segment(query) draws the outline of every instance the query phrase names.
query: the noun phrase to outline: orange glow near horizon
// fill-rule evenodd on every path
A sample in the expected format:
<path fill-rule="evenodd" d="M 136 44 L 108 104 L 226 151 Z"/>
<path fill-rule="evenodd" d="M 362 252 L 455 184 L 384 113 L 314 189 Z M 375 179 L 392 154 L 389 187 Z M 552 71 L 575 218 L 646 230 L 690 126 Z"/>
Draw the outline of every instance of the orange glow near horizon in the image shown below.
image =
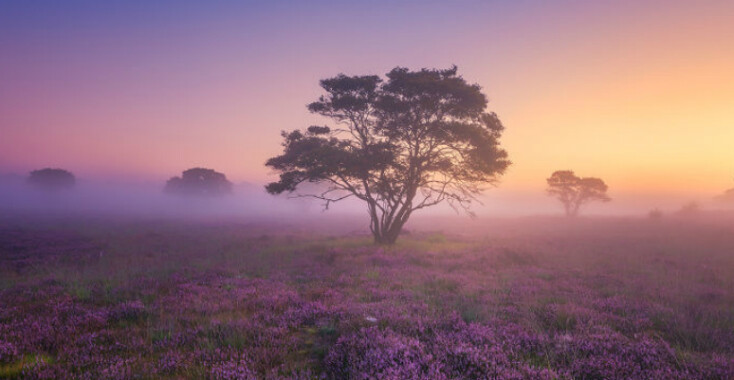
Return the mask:
<path fill-rule="evenodd" d="M 57 36 L 22 28 L 4 34 L 15 55 L 0 60 L 8 68 L 0 79 L 10 85 L 0 95 L 0 122 L 4 133 L 0 141 L 0 171 L 21 173 L 44 166 L 67 167 L 80 177 L 162 181 L 194 165 L 223 171 L 231 180 L 263 183 L 273 179 L 263 162 L 280 151 L 280 131 L 324 122 L 309 114 L 304 105 L 319 97 L 318 79 L 339 74 L 382 74 L 397 65 L 413 68 L 457 66 L 468 81 L 481 84 L 490 99 L 490 109 L 497 112 L 507 128 L 502 142 L 514 164 L 499 185 L 503 192 L 541 192 L 551 171 L 570 168 L 580 175 L 602 177 L 614 192 L 637 194 L 698 194 L 712 196 L 734 186 L 734 48 L 734 5 L 730 2 L 612 2 L 600 4 L 570 1 L 556 8 L 536 1 L 521 5 L 477 5 L 461 10 L 434 5 L 421 8 L 394 4 L 383 10 L 342 5 L 312 11 L 260 9 L 249 12 L 265 20 L 249 24 L 234 11 L 182 14 L 169 26 L 147 25 L 146 33 L 128 33 L 125 19 L 95 36 L 88 30 L 65 30 Z M 378 27 L 359 20 L 349 24 L 344 20 L 364 14 L 386 23 Z"/>

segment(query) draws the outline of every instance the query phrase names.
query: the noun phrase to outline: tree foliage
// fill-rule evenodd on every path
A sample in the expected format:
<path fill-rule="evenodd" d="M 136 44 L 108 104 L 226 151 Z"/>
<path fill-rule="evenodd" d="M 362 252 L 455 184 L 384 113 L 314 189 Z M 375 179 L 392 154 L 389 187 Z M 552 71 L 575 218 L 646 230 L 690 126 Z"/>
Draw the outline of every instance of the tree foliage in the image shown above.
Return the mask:
<path fill-rule="evenodd" d="M 201 196 L 209 197 L 226 195 L 232 193 L 232 183 L 226 179 L 225 175 L 211 169 L 201 168 L 192 168 L 183 172 L 181 177 L 174 177 L 168 180 L 164 189 L 168 193 L 180 195 Z"/>
<path fill-rule="evenodd" d="M 75 176 L 67 170 L 55 168 L 43 168 L 45 169 L 35 170 L 31 172 L 27 180 L 29 184 L 37 188 L 49 191 L 55 191 L 73 188 L 76 182 Z"/>
<path fill-rule="evenodd" d="M 268 160 L 266 164 L 280 174 L 280 180 L 265 187 L 272 194 L 287 192 L 323 200 L 327 209 L 330 203 L 349 198 L 356 198 L 366 203 L 370 219 L 370 228 L 377 243 L 394 243 L 407 219 L 416 211 L 445 202 L 455 208 L 469 212 L 471 204 L 486 185 L 493 185 L 509 165 L 507 153 L 498 145 L 503 126 L 496 114 L 487 111 L 487 99 L 478 85 L 467 83 L 457 72 L 456 66 L 446 70 L 425 69 L 414 72 L 400 66 L 387 73 L 385 81 L 378 76 L 347 76 L 342 74 L 320 81 L 325 94 L 307 107 L 311 112 L 330 119 L 334 126 L 312 126 L 303 131 L 282 132 L 284 153 Z M 304 183 L 319 184 L 321 191 L 300 193 L 296 190 Z"/>
<path fill-rule="evenodd" d="M 608 202 L 612 199 L 607 195 L 608 186 L 599 178 L 588 177 L 582 178 L 575 175 L 573 171 L 565 170 L 555 172 L 547 180 L 548 187 L 546 193 L 557 198 L 563 205 L 567 216 L 577 216 L 582 205 L 594 201 Z"/>

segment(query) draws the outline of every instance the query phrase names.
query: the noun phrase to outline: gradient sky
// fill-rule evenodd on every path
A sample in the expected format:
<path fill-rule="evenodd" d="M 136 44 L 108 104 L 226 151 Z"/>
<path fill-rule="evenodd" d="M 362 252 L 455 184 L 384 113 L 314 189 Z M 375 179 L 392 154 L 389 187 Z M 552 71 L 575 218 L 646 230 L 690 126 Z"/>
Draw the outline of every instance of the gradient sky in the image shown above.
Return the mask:
<path fill-rule="evenodd" d="M 262 163 L 280 151 L 280 130 L 299 128 L 324 121 L 308 113 L 305 106 L 320 94 L 317 80 L 337 74 L 383 74 L 398 65 L 412 68 L 457 66 L 466 79 L 481 85 L 507 129 L 502 141 L 514 164 L 500 185 L 502 191 L 539 192 L 552 170 L 567 169 L 605 179 L 614 192 L 652 196 L 667 194 L 715 194 L 734 186 L 734 1 L 553 1 L 508 0 L 502 1 L 329 1 L 315 2 L 63 1 L 4 1 L 0 3 L 0 172 L 22 173 L 45 166 L 68 168 L 83 178 L 123 177 L 132 180 L 163 180 L 191 166 L 205 166 L 224 172 L 234 181 L 266 182 L 274 177 Z"/>

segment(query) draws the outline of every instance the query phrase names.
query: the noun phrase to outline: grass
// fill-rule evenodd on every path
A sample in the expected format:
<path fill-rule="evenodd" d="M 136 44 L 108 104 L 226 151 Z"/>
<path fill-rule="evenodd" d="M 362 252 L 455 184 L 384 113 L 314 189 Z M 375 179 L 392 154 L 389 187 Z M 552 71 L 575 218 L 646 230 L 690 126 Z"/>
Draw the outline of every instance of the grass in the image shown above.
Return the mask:
<path fill-rule="evenodd" d="M 53 357 L 43 354 L 33 354 L 31 355 L 25 355 L 20 359 L 14 362 L 4 364 L 0 362 L 0 379 L 21 379 L 26 377 L 25 372 L 34 370 L 32 369 L 55 363 Z"/>
<path fill-rule="evenodd" d="M 734 358 L 734 235 L 721 235 L 721 227 L 640 224 L 628 227 L 598 223 L 594 225 L 546 227 L 540 232 L 516 235 L 517 225 L 469 237 L 435 232 L 406 234 L 393 246 L 374 246 L 369 236 L 346 236 L 290 231 L 249 231 L 237 225 L 200 225 L 177 222 L 141 224 L 76 222 L 63 225 L 24 224 L 17 239 L 38 245 L 33 254 L 42 258 L 25 267 L 0 265 L 0 306 L 13 306 L 0 309 L 0 330 L 12 333 L 3 338 L 19 350 L 18 358 L 0 363 L 0 378 L 18 378 L 36 362 L 57 370 L 79 371 L 68 358 L 101 355 L 84 368 L 102 378 L 119 369 L 105 367 L 111 362 L 130 363 L 133 373 L 151 373 L 151 377 L 193 378 L 208 377 L 217 365 L 234 365 L 244 352 L 251 370 L 262 376 L 270 371 L 292 375 L 302 369 L 325 375 L 336 373 L 330 360 L 358 333 L 371 327 L 400 335 L 384 338 L 386 342 L 410 338 L 425 345 L 444 329 L 460 329 L 470 325 L 497 327 L 520 326 L 545 344 L 542 351 L 520 347 L 514 364 L 564 374 L 569 365 L 560 351 L 567 339 L 590 339 L 601 332 L 635 341 L 649 336 L 673 347 L 679 362 L 671 364 L 675 370 L 713 366 L 714 357 Z M 176 355 L 177 369 L 165 369 L 161 362 L 168 355 Z M 61 335 L 43 328 L 52 325 L 70 329 Z M 70 242 L 71 246 L 58 250 L 51 242 Z M 0 223 L 0 232 L 14 224 L 11 220 Z"/>

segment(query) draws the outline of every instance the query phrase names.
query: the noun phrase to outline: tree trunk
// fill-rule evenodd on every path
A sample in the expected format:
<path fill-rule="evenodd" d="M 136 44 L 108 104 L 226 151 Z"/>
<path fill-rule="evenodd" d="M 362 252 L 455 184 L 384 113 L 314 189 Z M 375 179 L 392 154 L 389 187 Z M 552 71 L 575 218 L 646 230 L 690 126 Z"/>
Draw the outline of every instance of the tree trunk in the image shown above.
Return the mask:
<path fill-rule="evenodd" d="M 382 210 L 382 215 L 378 215 L 377 208 L 374 202 L 368 202 L 368 209 L 371 219 L 370 228 L 373 234 L 375 244 L 386 245 L 390 245 L 394 244 L 402 231 L 404 225 L 414 210 L 412 208 L 412 200 L 415 195 L 417 187 L 412 187 L 407 193 L 406 198 L 400 207 L 389 210 Z"/>
<path fill-rule="evenodd" d="M 573 217 L 577 217 L 578 215 L 581 204 L 580 202 L 576 202 L 574 205 L 571 215 Z"/>
<path fill-rule="evenodd" d="M 377 245 L 391 245 L 395 243 L 397 239 L 397 236 L 388 236 L 374 235 L 374 243 Z"/>
<path fill-rule="evenodd" d="M 391 245 L 395 243 L 401 232 L 404 222 L 398 221 L 394 221 L 387 225 L 380 225 L 378 221 L 377 226 L 378 224 L 379 228 L 373 228 L 372 231 L 375 244 L 382 245 Z M 373 220 L 373 225 L 375 224 Z"/>

